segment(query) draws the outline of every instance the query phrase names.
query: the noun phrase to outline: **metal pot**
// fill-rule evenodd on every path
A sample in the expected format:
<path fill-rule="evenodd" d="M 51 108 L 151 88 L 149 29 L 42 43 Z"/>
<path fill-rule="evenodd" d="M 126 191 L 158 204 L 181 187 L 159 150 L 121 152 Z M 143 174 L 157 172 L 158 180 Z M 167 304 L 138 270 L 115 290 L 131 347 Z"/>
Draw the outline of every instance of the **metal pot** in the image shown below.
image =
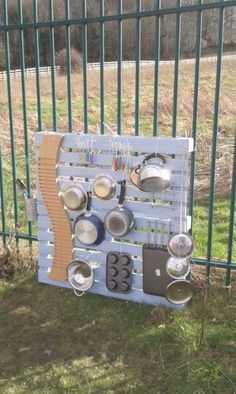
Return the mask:
<path fill-rule="evenodd" d="M 104 200 L 108 200 L 114 197 L 114 196 L 116 192 L 116 186 L 115 182 L 111 176 L 102 174 L 96 177 L 93 186 L 94 194 L 99 198 L 100 198 Z"/>
<path fill-rule="evenodd" d="M 87 192 L 87 206 L 86 213 L 79 215 L 75 222 L 74 227 L 74 231 L 75 235 L 80 242 L 86 245 L 96 245 L 100 244 L 103 240 L 105 235 L 105 231 L 103 222 L 95 215 L 90 213 L 91 205 L 91 192 Z"/>
<path fill-rule="evenodd" d="M 136 166 L 131 169 L 130 178 L 131 182 L 141 190 L 148 192 L 160 192 L 169 187 L 170 185 L 170 174 L 168 170 L 163 167 L 166 162 L 164 155 L 157 153 L 153 153 L 147 156 L 146 156 L 141 165 Z M 149 159 L 150 160 L 154 158 L 158 158 L 162 160 L 160 164 L 148 163 Z"/>
<path fill-rule="evenodd" d="M 85 191 L 83 187 L 80 185 L 74 183 L 69 185 L 64 186 L 61 191 L 61 195 L 63 199 L 65 205 L 68 209 L 73 210 L 81 210 L 85 208 L 87 201 L 87 196 Z"/>
<path fill-rule="evenodd" d="M 168 285 L 168 286 L 166 290 L 166 298 L 172 303 L 177 305 L 179 304 L 183 304 L 189 302 L 193 295 L 193 287 L 191 283 L 189 281 L 185 280 L 177 280 L 172 282 Z"/>
<path fill-rule="evenodd" d="M 94 282 L 94 271 L 92 267 L 91 267 L 89 263 L 83 260 L 75 260 L 71 262 L 67 268 L 68 281 L 74 289 L 76 293 L 76 295 L 82 295 L 84 291 L 86 291 L 90 289 Z M 77 293 L 80 292 L 80 294 Z"/>
<path fill-rule="evenodd" d="M 104 220 L 105 227 L 106 229 L 113 237 L 120 238 L 124 237 L 130 231 L 133 226 L 134 222 L 134 218 L 133 214 L 131 210 L 123 206 L 123 205 L 125 194 L 126 181 L 124 180 L 122 181 L 121 182 L 121 190 L 119 199 L 118 206 L 107 213 Z"/>

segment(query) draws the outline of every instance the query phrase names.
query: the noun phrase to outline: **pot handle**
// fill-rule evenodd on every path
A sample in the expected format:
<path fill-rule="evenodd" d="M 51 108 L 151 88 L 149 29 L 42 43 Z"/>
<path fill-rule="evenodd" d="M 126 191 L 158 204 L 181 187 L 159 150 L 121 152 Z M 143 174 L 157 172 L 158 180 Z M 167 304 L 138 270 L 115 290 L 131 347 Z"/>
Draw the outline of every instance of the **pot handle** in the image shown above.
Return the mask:
<path fill-rule="evenodd" d="M 78 297 L 79 297 L 84 295 L 84 292 L 82 291 L 80 291 L 74 288 L 74 294 Z"/>
<path fill-rule="evenodd" d="M 123 180 L 120 182 L 121 186 L 120 194 L 119 198 L 118 205 L 123 205 L 124 200 L 125 196 L 126 182 L 126 180 Z"/>
<path fill-rule="evenodd" d="M 142 163 L 143 164 L 149 160 L 155 158 L 160 158 L 161 160 L 161 166 L 164 162 L 164 164 L 166 163 L 166 159 L 165 156 L 159 153 L 153 153 L 145 157 Z"/>
<path fill-rule="evenodd" d="M 91 208 L 92 193 L 90 190 L 88 193 L 87 191 L 87 199 L 86 212 L 90 212 Z"/>

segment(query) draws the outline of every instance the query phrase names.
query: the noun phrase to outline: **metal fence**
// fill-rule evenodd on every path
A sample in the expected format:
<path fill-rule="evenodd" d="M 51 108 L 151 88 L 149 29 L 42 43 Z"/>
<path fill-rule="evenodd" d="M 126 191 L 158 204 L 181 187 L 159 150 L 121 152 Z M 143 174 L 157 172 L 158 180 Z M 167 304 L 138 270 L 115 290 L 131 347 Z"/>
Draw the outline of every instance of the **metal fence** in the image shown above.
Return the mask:
<path fill-rule="evenodd" d="M 199 257 L 193 258 L 196 264 L 206 266 L 208 276 L 212 267 L 218 267 L 226 270 L 226 285 L 230 286 L 232 275 L 232 270 L 236 269 L 236 264 L 233 260 L 236 169 L 236 143 L 234 142 L 231 177 L 231 186 L 228 201 L 229 214 L 227 220 L 228 227 L 227 246 L 227 255 L 225 259 L 216 259 L 212 256 L 213 238 L 213 226 L 215 211 L 215 188 L 217 149 L 219 128 L 221 76 L 224 38 L 224 16 L 226 7 L 236 7 L 236 0 L 230 0 L 211 2 L 205 2 L 198 0 L 195 4 L 187 5 L 182 4 L 181 0 L 177 0 L 177 5 L 166 8 L 162 7 L 161 0 L 154 0 L 152 10 L 142 10 L 142 0 L 134 0 L 134 11 L 123 12 L 122 0 L 117 0 L 117 14 L 105 14 L 104 0 L 99 0 L 99 15 L 91 16 L 87 14 L 87 0 L 82 1 L 82 17 L 70 19 L 70 0 L 65 0 L 65 18 L 57 21 L 54 17 L 53 0 L 49 0 L 49 19 L 44 21 L 39 20 L 38 13 L 38 0 L 33 0 L 33 13 L 31 22 L 24 22 L 22 0 L 18 0 L 18 22 L 9 23 L 8 8 L 8 0 L 3 0 L 3 19 L 0 23 L 0 30 L 3 34 L 3 42 L 5 53 L 6 75 L 5 86 L 7 105 L 0 106 L 2 119 L 8 112 L 8 122 L 9 134 L 4 133 L 1 118 L 0 165 L 1 234 L 5 243 L 10 234 L 9 221 L 13 223 L 13 228 L 18 229 L 21 208 L 16 182 L 17 177 L 21 171 L 19 163 L 18 152 L 20 148 L 16 141 L 16 131 L 18 127 L 14 114 L 13 92 L 14 88 L 12 79 L 11 60 L 10 34 L 14 31 L 18 32 L 20 58 L 21 88 L 21 104 L 23 124 L 22 129 L 24 145 L 23 154 L 25 176 L 28 190 L 31 186 L 32 138 L 30 138 L 30 117 L 32 109 L 28 106 L 25 60 L 24 36 L 26 29 L 31 30 L 34 38 L 35 64 L 35 95 L 37 122 L 36 130 L 44 130 L 43 116 L 42 87 L 40 61 L 40 29 L 48 29 L 50 49 L 50 75 L 52 119 L 52 130 L 58 131 L 58 114 L 59 102 L 57 94 L 57 77 L 55 58 L 55 28 L 60 27 L 65 27 L 65 36 L 67 60 L 67 132 L 73 131 L 73 90 L 77 88 L 73 83 L 73 78 L 71 62 L 71 27 L 75 25 L 80 27 L 82 36 L 83 70 L 83 129 L 85 133 L 89 131 L 89 109 L 88 60 L 87 42 L 89 29 L 92 24 L 99 24 L 99 50 L 100 54 L 99 69 L 99 111 L 100 115 L 99 128 L 102 135 L 106 132 L 105 117 L 106 113 L 105 68 L 105 24 L 111 22 L 116 24 L 117 32 L 116 51 L 117 55 L 116 64 L 116 124 L 117 133 L 121 134 L 123 130 L 123 115 L 124 107 L 122 86 L 123 78 L 123 41 L 122 37 L 123 23 L 130 21 L 135 21 L 134 37 L 135 41 L 134 87 L 134 135 L 140 135 L 140 117 L 141 98 L 140 90 L 142 22 L 143 18 L 155 18 L 155 55 L 154 62 L 152 132 L 152 136 L 158 136 L 160 127 L 159 110 L 159 90 L 161 82 L 160 75 L 161 21 L 163 16 L 175 15 L 175 51 L 173 81 L 172 124 L 172 137 L 178 136 L 179 94 L 179 85 L 181 42 L 181 27 L 183 14 L 194 13 L 196 20 L 194 75 L 192 119 L 192 136 L 196 142 L 198 135 L 199 93 L 199 83 L 201 75 L 201 52 L 202 22 L 204 13 L 210 10 L 216 10 L 219 14 L 216 61 L 215 84 L 210 154 L 211 155 L 206 246 L 206 255 L 203 259 Z M 197 155 L 195 151 L 192 157 L 190 195 L 190 214 L 193 215 L 195 204 L 195 167 Z M 17 241 L 24 239 L 30 241 L 38 240 L 29 222 L 26 232 L 19 229 L 16 235 Z M 9 170 L 6 164 L 9 160 L 9 154 L 4 156 L 4 149 L 8 142 L 11 161 Z M 11 186 L 11 196 L 6 191 L 6 184 Z"/>

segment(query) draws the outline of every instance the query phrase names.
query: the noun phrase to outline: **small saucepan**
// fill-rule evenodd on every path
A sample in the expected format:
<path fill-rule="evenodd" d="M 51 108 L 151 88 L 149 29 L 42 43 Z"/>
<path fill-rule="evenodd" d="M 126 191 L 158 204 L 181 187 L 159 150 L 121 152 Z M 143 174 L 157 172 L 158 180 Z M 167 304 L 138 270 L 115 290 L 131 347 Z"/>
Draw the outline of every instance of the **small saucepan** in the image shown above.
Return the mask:
<path fill-rule="evenodd" d="M 83 210 L 86 206 L 87 201 L 87 197 L 86 193 L 84 189 L 81 185 L 73 183 L 68 186 L 68 184 L 63 187 L 61 191 L 61 195 L 65 205 L 68 209 L 73 210 Z"/>
<path fill-rule="evenodd" d="M 106 230 L 114 237 L 117 238 L 121 238 L 125 236 L 130 231 L 133 226 L 134 222 L 134 218 L 133 214 L 131 210 L 123 206 L 124 199 L 125 195 L 126 181 L 124 180 L 120 182 L 121 186 L 121 190 L 119 199 L 118 204 L 118 206 L 108 212 L 105 217 L 104 222 Z"/>
<path fill-rule="evenodd" d="M 104 239 L 105 233 L 104 225 L 100 218 L 90 212 L 91 208 L 91 192 L 87 192 L 87 206 L 86 213 L 79 215 L 74 224 L 74 231 L 75 235 L 79 241 L 85 245 L 97 245 L 101 243 Z"/>
<path fill-rule="evenodd" d="M 115 182 L 112 177 L 108 175 L 101 174 L 97 176 L 94 181 L 93 188 L 94 194 L 99 198 L 104 199 L 102 200 L 107 200 L 112 199 L 116 192 L 116 186 Z"/>

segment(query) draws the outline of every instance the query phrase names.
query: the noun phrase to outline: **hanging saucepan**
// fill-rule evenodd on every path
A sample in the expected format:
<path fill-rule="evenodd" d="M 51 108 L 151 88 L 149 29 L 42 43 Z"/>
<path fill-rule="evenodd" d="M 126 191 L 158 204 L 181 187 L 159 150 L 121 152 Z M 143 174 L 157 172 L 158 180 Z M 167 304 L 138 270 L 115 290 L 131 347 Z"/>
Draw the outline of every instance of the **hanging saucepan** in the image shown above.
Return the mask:
<path fill-rule="evenodd" d="M 73 261 L 72 261 L 67 268 L 67 274 L 69 283 L 71 284 L 74 289 L 76 295 L 82 295 L 84 291 L 86 291 L 90 289 L 94 282 L 94 271 L 90 264 L 87 262 L 83 260 L 78 259 Z"/>
<path fill-rule="evenodd" d="M 191 283 L 189 281 L 185 280 L 175 280 L 168 285 L 166 291 L 166 298 L 172 303 L 177 305 L 187 303 L 192 298 L 193 294 L 193 287 Z"/>
<path fill-rule="evenodd" d="M 116 186 L 115 182 L 111 176 L 102 174 L 100 175 L 99 175 L 95 178 L 93 186 L 94 193 L 97 197 L 102 199 L 104 200 L 108 200 L 112 198 L 115 194 L 116 190 Z"/>
<path fill-rule="evenodd" d="M 87 192 L 87 206 L 86 213 L 79 215 L 76 220 L 74 226 L 74 231 L 75 235 L 80 242 L 86 245 L 98 245 L 103 241 L 105 233 L 104 225 L 102 221 L 95 215 L 90 213 L 91 205 L 91 192 Z"/>
<path fill-rule="evenodd" d="M 68 186 L 68 184 L 63 187 L 61 191 L 61 195 L 63 199 L 65 205 L 68 209 L 73 210 L 81 210 L 85 208 L 87 201 L 87 197 L 86 193 L 84 189 L 81 185 L 73 183 Z"/>
<path fill-rule="evenodd" d="M 130 179 L 133 184 L 143 191 L 150 192 L 160 192 L 166 189 L 170 186 L 170 174 L 169 170 L 165 169 L 163 165 L 166 163 L 166 159 L 164 155 L 157 153 L 153 153 L 145 157 L 141 165 L 137 165 L 136 167 L 132 167 L 130 175 Z M 161 159 L 161 164 L 150 163 L 147 162 L 152 159 L 157 158 Z"/>
<path fill-rule="evenodd" d="M 125 236 L 131 229 L 133 226 L 134 222 L 134 218 L 133 214 L 131 210 L 123 206 L 123 205 L 125 194 L 126 181 L 122 180 L 120 183 L 121 185 L 120 198 L 119 196 L 118 206 L 107 213 L 104 220 L 105 227 L 108 232 L 114 237 L 117 238 L 121 238 Z"/>
<path fill-rule="evenodd" d="M 192 238 L 189 234 L 185 233 L 176 233 L 171 236 L 168 241 L 167 247 L 170 254 L 174 257 L 183 258 L 187 258 L 191 256 L 194 250 L 194 242 Z"/>
<path fill-rule="evenodd" d="M 188 259 L 184 258 L 182 258 L 170 257 L 167 262 L 166 264 L 166 268 L 167 272 L 171 277 L 175 279 L 179 279 L 187 277 L 190 272 L 190 262 Z"/>

